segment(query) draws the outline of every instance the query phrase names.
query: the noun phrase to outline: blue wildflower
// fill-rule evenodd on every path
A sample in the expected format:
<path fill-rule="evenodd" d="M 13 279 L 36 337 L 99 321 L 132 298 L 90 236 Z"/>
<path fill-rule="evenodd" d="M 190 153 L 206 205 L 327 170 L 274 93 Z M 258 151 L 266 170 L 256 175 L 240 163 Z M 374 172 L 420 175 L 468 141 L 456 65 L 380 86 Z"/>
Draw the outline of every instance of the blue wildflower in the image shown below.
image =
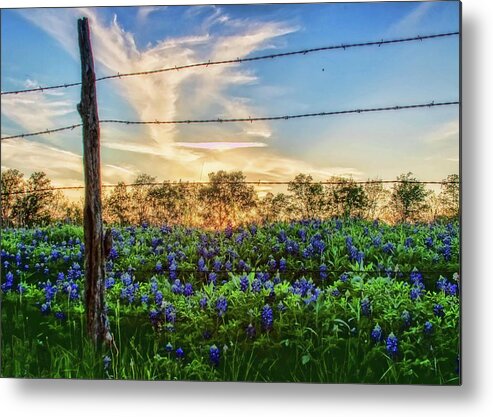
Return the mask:
<path fill-rule="evenodd" d="M 443 317 L 444 315 L 444 309 L 442 305 L 440 304 L 435 304 L 433 308 L 433 313 L 434 311 L 435 316 L 439 317 Z"/>
<path fill-rule="evenodd" d="M 386 340 L 386 349 L 389 354 L 394 357 L 398 354 L 398 338 L 393 334 L 395 333 L 390 333 Z"/>
<path fill-rule="evenodd" d="M 248 289 L 249 285 L 249 281 L 247 276 L 245 275 L 243 275 L 240 279 L 240 289 L 242 292 L 246 292 Z"/>
<path fill-rule="evenodd" d="M 183 359 L 184 357 L 184 352 L 182 348 L 180 346 L 175 352 L 177 359 Z"/>
<path fill-rule="evenodd" d="M 105 356 L 103 359 L 103 365 L 105 370 L 107 370 L 108 369 L 111 362 L 111 358 L 109 356 Z"/>
<path fill-rule="evenodd" d="M 375 342 L 377 343 L 381 341 L 383 336 L 383 333 L 381 328 L 377 323 L 371 333 L 371 339 Z"/>
<path fill-rule="evenodd" d="M 424 325 L 424 326 L 423 330 L 426 335 L 431 335 L 431 334 L 433 331 L 433 324 L 431 322 L 427 321 Z"/>
<path fill-rule="evenodd" d="M 262 309 L 261 316 L 263 328 L 268 331 L 272 329 L 273 321 L 273 313 L 272 309 L 269 305 L 265 305 Z"/>
<path fill-rule="evenodd" d="M 401 318 L 403 322 L 404 327 L 408 327 L 411 325 L 412 317 L 411 319 L 411 314 L 406 310 L 404 310 L 401 315 Z"/>
<path fill-rule="evenodd" d="M 246 329 L 246 333 L 248 338 L 251 339 L 255 338 L 256 334 L 256 330 L 254 326 L 253 326 L 251 322 L 247 327 Z"/>
<path fill-rule="evenodd" d="M 220 352 L 219 347 L 218 349 L 216 345 L 212 345 L 209 350 L 209 359 L 211 363 L 214 367 L 218 367 L 219 366 L 220 358 Z"/>
<path fill-rule="evenodd" d="M 191 283 L 186 283 L 183 290 L 183 294 L 187 297 L 189 297 L 193 295 L 193 288 Z"/>
<path fill-rule="evenodd" d="M 208 297 L 204 296 L 200 298 L 199 303 L 201 309 L 203 309 L 207 306 L 208 302 L 207 298 Z"/>
<path fill-rule="evenodd" d="M 224 317 L 222 316 L 226 313 L 228 306 L 228 305 L 226 297 L 222 296 L 220 296 L 217 301 L 216 304 L 216 308 L 218 312 L 219 317 Z"/>
<path fill-rule="evenodd" d="M 361 313 L 365 316 L 370 316 L 371 312 L 372 309 L 370 299 L 369 301 L 368 297 L 366 297 L 360 301 Z"/>

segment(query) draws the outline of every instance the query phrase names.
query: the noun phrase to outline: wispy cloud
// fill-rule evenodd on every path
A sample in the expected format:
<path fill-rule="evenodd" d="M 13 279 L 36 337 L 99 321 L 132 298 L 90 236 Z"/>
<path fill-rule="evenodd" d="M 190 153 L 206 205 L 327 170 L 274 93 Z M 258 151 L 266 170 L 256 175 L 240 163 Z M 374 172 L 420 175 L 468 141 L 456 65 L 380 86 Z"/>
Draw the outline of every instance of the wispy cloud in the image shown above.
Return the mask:
<path fill-rule="evenodd" d="M 455 140 L 458 141 L 459 137 L 459 120 L 451 120 L 441 125 L 436 128 L 425 137 L 428 142 L 443 142 L 451 140 Z"/>
<path fill-rule="evenodd" d="M 388 36 L 394 36 L 402 34 L 410 34 L 414 33 L 419 25 L 423 19 L 434 5 L 432 1 L 428 2 L 423 2 L 418 5 L 415 9 L 403 18 L 394 24 L 390 27 L 387 33 Z"/>
<path fill-rule="evenodd" d="M 242 148 L 267 147 L 267 145 L 262 142 L 176 142 L 175 146 L 186 148 L 190 148 L 212 150 L 217 150 L 221 151 Z"/>

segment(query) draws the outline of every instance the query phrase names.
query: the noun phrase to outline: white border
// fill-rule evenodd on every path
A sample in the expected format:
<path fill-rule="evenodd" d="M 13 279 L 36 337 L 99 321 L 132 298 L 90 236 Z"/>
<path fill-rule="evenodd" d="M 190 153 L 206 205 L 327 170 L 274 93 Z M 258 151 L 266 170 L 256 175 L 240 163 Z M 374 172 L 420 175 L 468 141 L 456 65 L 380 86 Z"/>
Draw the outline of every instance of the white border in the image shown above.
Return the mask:
<path fill-rule="evenodd" d="M 490 261 L 493 235 L 492 224 L 492 175 L 493 135 L 491 130 L 492 64 L 491 44 L 493 40 L 492 2 L 484 0 L 464 0 L 463 5 L 463 122 L 462 130 L 463 202 L 463 387 L 433 387 L 279 384 L 212 383 L 39 380 L 0 380 L 0 407 L 2 415 L 53 416 L 85 416 L 102 415 L 122 417 L 126 416 L 195 415 L 200 417 L 229 415 L 248 416 L 305 416 L 312 415 L 377 416 L 480 416 L 493 415 L 492 385 L 493 369 L 491 310 L 493 291 L 493 268 Z M 130 0 L 80 1 L 70 0 L 48 1 L 9 0 L 2 8 L 25 7 L 119 5 L 210 4 L 203 0 L 182 1 Z M 217 0 L 216 4 L 234 2 Z"/>

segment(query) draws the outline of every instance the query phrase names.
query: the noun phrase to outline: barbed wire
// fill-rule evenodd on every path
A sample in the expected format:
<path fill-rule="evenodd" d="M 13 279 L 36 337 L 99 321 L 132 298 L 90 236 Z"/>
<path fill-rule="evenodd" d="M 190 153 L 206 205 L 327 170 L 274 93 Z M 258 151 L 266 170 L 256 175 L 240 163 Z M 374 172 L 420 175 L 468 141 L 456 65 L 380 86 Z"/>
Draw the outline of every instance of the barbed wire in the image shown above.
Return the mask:
<path fill-rule="evenodd" d="M 194 181 L 154 182 L 136 183 L 102 184 L 102 188 L 114 188 L 122 186 L 126 188 L 129 187 L 152 186 L 186 186 L 184 187 L 201 185 L 202 186 L 213 184 L 222 185 L 230 185 L 241 184 L 261 186 L 264 185 L 283 185 L 298 184 L 293 181 L 266 181 L 261 180 L 257 181 L 223 181 L 219 182 L 209 181 Z M 375 180 L 357 181 L 349 179 L 345 181 L 314 181 L 300 184 L 307 185 L 344 185 L 389 184 L 396 184 L 400 183 L 434 185 L 439 185 L 460 184 L 460 181 L 420 181 L 398 180 Z M 68 186 L 64 187 L 55 187 L 32 190 L 25 190 L 13 192 L 2 192 L 1 195 L 13 195 L 35 193 L 48 192 L 60 190 L 80 190 L 85 189 L 85 186 Z"/>
<path fill-rule="evenodd" d="M 439 102 L 433 101 L 429 103 L 406 105 L 400 105 L 383 107 L 369 108 L 363 108 L 347 110 L 301 114 L 277 116 L 238 118 L 225 118 L 190 120 L 172 120 L 136 121 L 112 119 L 104 119 L 99 121 L 100 124 L 115 124 L 138 125 L 146 125 L 195 124 L 230 123 L 268 121 L 285 120 L 315 117 L 329 116 L 349 114 L 390 111 L 396 111 L 408 109 L 424 108 L 428 108 L 444 106 L 457 105 L 461 103 L 459 101 Z M 83 124 L 75 124 L 75 125 L 35 132 L 2 137 L 1 140 L 13 139 L 52 133 L 67 130 L 71 130 Z"/>
<path fill-rule="evenodd" d="M 112 75 L 100 77 L 96 79 L 97 82 L 112 79 L 119 79 L 132 76 L 140 76 L 201 67 L 210 67 L 220 65 L 234 64 L 264 60 L 269 60 L 277 58 L 299 55 L 303 56 L 312 53 L 324 51 L 339 50 L 344 50 L 361 47 L 378 46 L 426 40 L 453 36 L 461 34 L 457 31 L 436 34 L 386 40 L 362 42 L 319 47 L 281 53 L 278 53 L 247 58 L 241 58 L 202 62 L 198 63 L 177 66 L 177 65 L 159 69 L 145 71 L 126 73 L 119 73 Z M 81 82 L 75 82 L 43 87 L 39 87 L 21 90 L 1 92 L 1 95 L 6 95 L 37 92 L 43 92 L 49 90 L 71 87 L 81 85 Z"/>
<path fill-rule="evenodd" d="M 68 126 L 58 128 L 50 129 L 46 129 L 42 131 L 27 133 L 16 135 L 1 137 L 0 140 L 6 140 L 11 139 L 22 138 L 47 134 L 68 130 L 72 130 L 74 129 L 82 126 L 81 122 L 80 124 L 76 124 Z"/>

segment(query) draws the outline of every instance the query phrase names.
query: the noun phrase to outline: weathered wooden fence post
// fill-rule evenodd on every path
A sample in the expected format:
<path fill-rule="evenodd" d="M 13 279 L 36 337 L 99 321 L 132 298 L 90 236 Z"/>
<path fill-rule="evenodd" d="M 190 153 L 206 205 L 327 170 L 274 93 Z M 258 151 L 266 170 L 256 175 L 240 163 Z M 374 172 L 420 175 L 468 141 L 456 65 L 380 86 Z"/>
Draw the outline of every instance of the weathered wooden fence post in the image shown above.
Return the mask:
<path fill-rule="evenodd" d="M 81 62 L 82 76 L 81 99 L 78 109 L 83 123 L 83 156 L 85 187 L 84 222 L 85 266 L 85 302 L 87 325 L 87 331 L 96 345 L 100 345 L 102 341 L 111 342 L 108 320 L 104 308 L 105 273 L 104 260 L 102 209 L 101 192 L 100 148 L 100 135 L 96 89 L 96 79 L 90 39 L 89 23 L 87 18 L 80 18 L 78 22 L 78 34 Z"/>

